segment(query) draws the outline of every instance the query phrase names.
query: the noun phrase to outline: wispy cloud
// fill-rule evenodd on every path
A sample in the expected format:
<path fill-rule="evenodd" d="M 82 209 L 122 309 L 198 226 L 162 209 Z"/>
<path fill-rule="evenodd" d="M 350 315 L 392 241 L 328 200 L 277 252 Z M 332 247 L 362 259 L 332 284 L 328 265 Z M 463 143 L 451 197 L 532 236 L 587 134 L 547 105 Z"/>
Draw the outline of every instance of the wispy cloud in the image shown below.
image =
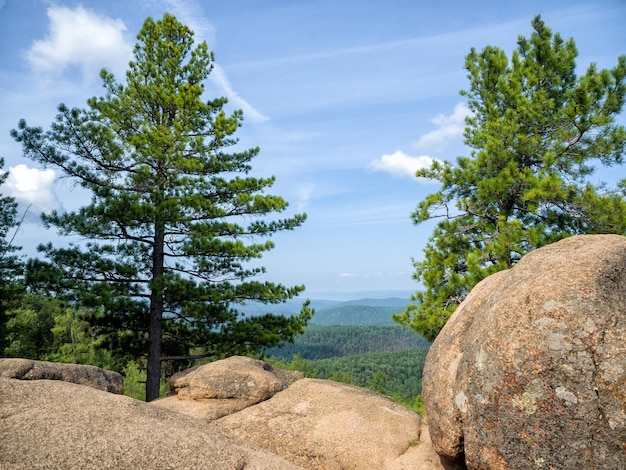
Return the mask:
<path fill-rule="evenodd" d="M 216 34 L 215 29 L 211 22 L 205 17 L 201 7 L 196 1 L 174 0 L 164 0 L 164 3 L 169 11 L 194 32 L 195 37 L 198 42 L 206 41 L 210 49 L 216 48 Z"/>
<path fill-rule="evenodd" d="M 368 166 L 370 170 L 386 172 L 396 177 L 409 177 L 416 178 L 415 173 L 420 169 L 429 168 L 435 159 L 425 155 L 416 157 L 407 155 L 403 152 L 398 150 L 392 154 L 386 154 L 370 162 Z"/>
<path fill-rule="evenodd" d="M 297 210 L 300 211 L 304 210 L 308 205 L 313 193 L 314 185 L 309 183 L 305 183 L 307 184 L 303 184 L 297 188 L 297 198 L 298 202 L 297 206 Z"/>
<path fill-rule="evenodd" d="M 414 208 L 415 200 L 408 200 L 399 202 L 387 201 L 380 202 L 381 197 L 378 195 L 370 200 L 338 205 L 329 207 L 323 212 L 315 211 L 311 214 L 311 223 L 315 223 L 319 227 L 325 227 L 328 231 L 328 227 L 367 226 L 396 224 L 397 223 L 411 225 L 410 217 L 408 216 Z"/>
<path fill-rule="evenodd" d="M 269 120 L 269 118 L 256 109 L 236 92 L 230 82 L 225 72 L 220 65 L 214 62 L 214 67 L 210 76 L 213 81 L 235 107 L 241 109 L 244 113 L 244 117 L 249 120 L 255 122 L 265 122 Z"/>
<path fill-rule="evenodd" d="M 34 168 L 30 168 L 26 165 L 20 164 L 9 168 L 9 175 L 3 187 L 7 195 L 13 197 L 19 204 L 27 207 L 30 206 L 30 212 L 38 214 L 42 212 L 49 212 L 54 209 L 58 209 L 60 205 L 54 191 L 55 172 L 51 169 L 42 170 Z"/>
<path fill-rule="evenodd" d="M 165 0 L 165 3 L 176 17 L 194 31 L 197 42 L 206 41 L 210 49 L 215 51 L 216 47 L 216 31 L 214 27 L 204 15 L 202 7 L 195 0 Z M 259 123 L 268 121 L 269 117 L 263 114 L 237 93 L 231 83 L 225 70 L 215 61 L 210 78 L 219 90 L 228 98 L 230 103 L 244 112 L 244 117 L 248 120 Z"/>
<path fill-rule="evenodd" d="M 102 66 L 108 68 L 117 74 L 122 74 L 126 68 L 131 57 L 132 46 L 124 37 L 126 26 L 122 20 L 99 15 L 80 6 L 74 9 L 63 7 L 53 6 L 48 9 L 49 28 L 45 39 L 34 41 L 26 53 L 26 60 L 34 71 L 48 78 L 59 75 L 69 66 L 77 66 L 82 70 L 84 81 L 89 82 L 96 78 Z"/>
<path fill-rule="evenodd" d="M 471 112 L 465 103 L 458 103 L 455 107 L 453 113 L 450 115 L 439 114 L 430 120 L 437 128 L 421 136 L 418 140 L 413 143 L 413 147 L 417 149 L 440 150 L 446 148 L 449 144 L 462 138 L 465 127 L 465 119 L 471 115 Z"/>

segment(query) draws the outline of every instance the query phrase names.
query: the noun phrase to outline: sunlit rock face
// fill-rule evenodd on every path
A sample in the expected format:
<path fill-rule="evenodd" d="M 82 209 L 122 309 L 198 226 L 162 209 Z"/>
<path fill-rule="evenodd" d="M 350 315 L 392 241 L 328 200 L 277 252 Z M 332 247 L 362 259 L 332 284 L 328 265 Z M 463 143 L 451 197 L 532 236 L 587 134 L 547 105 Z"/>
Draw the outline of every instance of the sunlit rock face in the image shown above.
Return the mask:
<path fill-rule="evenodd" d="M 169 380 L 170 392 L 169 396 L 155 400 L 153 404 L 209 421 L 231 414 L 266 400 L 285 389 L 292 383 L 303 377 L 300 372 L 288 371 L 273 367 L 266 362 L 242 356 L 233 356 L 228 358 L 188 369 L 173 375 Z"/>
<path fill-rule="evenodd" d="M 426 361 L 423 379 L 423 392 L 433 444 L 438 454 L 465 464 L 471 469 L 544 468 L 572 469 L 587 468 L 626 469 L 626 238 L 615 235 L 587 235 L 571 237 L 527 254 L 513 269 L 492 275 L 476 286 L 450 319 L 433 344 Z"/>
<path fill-rule="evenodd" d="M 340 469 L 386 469 L 415 468 L 419 462 L 411 462 L 411 466 L 402 466 L 396 460 L 420 440 L 420 416 L 384 396 L 366 389 L 331 381 L 305 378 L 294 383 L 268 400 L 212 422 L 212 426 L 227 434 L 247 442 L 251 442 L 304 468 L 313 470 Z"/>
<path fill-rule="evenodd" d="M 417 414 L 382 395 L 363 388 L 325 380 L 304 378 L 300 373 L 278 369 L 265 362 L 245 357 L 235 356 L 187 370 L 173 376 L 170 380 L 170 396 L 153 401 L 152 405 L 177 411 L 207 424 L 207 429 L 253 445 L 308 470 L 348 469 L 415 470 L 434 470 L 442 468 L 438 458 L 434 459 L 426 448 L 421 448 L 421 419 Z"/>

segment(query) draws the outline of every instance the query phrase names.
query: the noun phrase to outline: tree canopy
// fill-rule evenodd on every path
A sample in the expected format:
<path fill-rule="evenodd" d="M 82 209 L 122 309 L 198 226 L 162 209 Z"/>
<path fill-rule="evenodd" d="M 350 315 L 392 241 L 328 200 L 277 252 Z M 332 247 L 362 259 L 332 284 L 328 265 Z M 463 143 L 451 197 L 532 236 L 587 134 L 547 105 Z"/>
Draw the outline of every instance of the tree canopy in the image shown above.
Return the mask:
<path fill-rule="evenodd" d="M 626 56 L 620 56 L 614 69 L 600 69 L 593 63 L 578 77 L 576 71 L 577 48 L 573 39 L 565 41 L 537 16 L 532 22 L 531 38 L 520 37 L 510 59 L 499 47 L 487 46 L 480 52 L 472 48 L 465 61 L 470 87 L 460 93 L 467 98 L 471 115 L 466 119 L 465 143 L 471 150 L 470 156 L 457 157 L 456 162 L 435 162 L 430 168 L 418 171 L 417 176 L 439 181 L 440 189 L 420 202 L 411 217 L 416 224 L 432 219 L 439 220 L 424 250 L 424 259 L 415 262 L 415 278 L 424 288 L 413 296 L 414 303 L 394 319 L 430 339 L 434 339 L 459 304 L 479 281 L 493 273 L 511 267 L 527 252 L 571 235 L 597 233 L 626 234 L 626 179 L 613 187 L 595 182 L 591 177 L 597 167 L 623 164 L 626 143 L 626 130 L 615 122 L 623 107 L 626 90 Z"/>
<path fill-rule="evenodd" d="M 108 335 L 110 347 L 147 357 L 146 400 L 158 397 L 161 362 L 195 355 L 219 357 L 231 354 L 251 354 L 300 334 L 313 313 L 306 302 L 300 314 L 289 317 L 271 314 L 243 317 L 236 306 L 245 302 L 278 303 L 302 293 L 304 286 L 289 287 L 253 279 L 265 270 L 250 263 L 275 246 L 268 238 L 275 232 L 294 229 L 305 221 L 305 214 L 267 220 L 271 214 L 285 211 L 289 203 L 265 191 L 274 184 L 274 178 L 251 177 L 251 161 L 259 152 L 259 148 L 236 149 L 235 131 L 242 125 L 243 111 L 225 112 L 226 98 L 206 99 L 203 83 L 212 71 L 213 56 L 204 42 L 194 47 L 193 32 L 168 13 L 159 22 L 148 18 L 141 29 L 124 83 L 119 83 L 109 71 L 100 72 L 106 96 L 87 100 L 87 109 L 71 109 L 62 104 L 50 130 L 29 126 L 22 120 L 12 134 L 22 144 L 25 156 L 46 166 L 52 166 L 93 194 L 90 203 L 73 212 L 42 214 L 45 225 L 57 228 L 61 234 L 79 237 L 87 242 L 74 242 L 62 248 L 47 244 L 39 247 L 49 261 L 29 260 L 27 281 L 65 294 L 67 298 L 95 313 L 89 322 Z"/>

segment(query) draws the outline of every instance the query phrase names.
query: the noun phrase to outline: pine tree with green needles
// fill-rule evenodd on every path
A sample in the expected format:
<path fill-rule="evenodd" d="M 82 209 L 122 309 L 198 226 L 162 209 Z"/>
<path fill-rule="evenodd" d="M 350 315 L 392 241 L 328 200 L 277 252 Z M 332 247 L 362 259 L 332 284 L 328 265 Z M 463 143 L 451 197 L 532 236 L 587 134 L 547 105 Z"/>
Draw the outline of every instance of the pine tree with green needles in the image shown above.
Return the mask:
<path fill-rule="evenodd" d="M 472 155 L 457 158 L 456 164 L 435 162 L 431 168 L 418 171 L 416 175 L 440 182 L 440 190 L 421 201 L 412 215 L 416 225 L 435 218 L 439 221 L 425 248 L 423 260 L 415 262 L 415 278 L 424 288 L 412 297 L 415 302 L 394 319 L 430 340 L 434 339 L 459 304 L 477 283 L 492 273 L 512 267 L 525 253 L 571 235 L 602 233 L 626 234 L 626 179 L 614 187 L 596 183 L 592 177 L 595 167 L 623 164 L 626 141 L 626 130 L 615 122 L 623 107 L 626 90 L 626 56 L 620 56 L 614 69 L 600 70 L 592 63 L 580 77 L 576 73 L 577 48 L 572 38 L 564 42 L 559 34 L 553 34 L 538 15 L 532 22 L 533 32 L 530 38 L 520 37 L 510 60 L 500 48 L 489 46 L 479 52 L 472 48 L 464 64 L 468 72 L 469 89 L 460 93 L 466 97 L 472 114 L 468 117 L 464 137 Z"/>
<path fill-rule="evenodd" d="M 234 354 L 253 354 L 284 341 L 290 341 L 302 331 L 313 313 L 305 302 L 299 315 L 288 317 L 271 314 L 245 318 L 237 308 L 248 301 L 277 304 L 300 294 L 305 286 L 286 287 L 280 284 L 255 280 L 265 269 L 251 265 L 275 245 L 267 238 L 276 232 L 295 229 L 305 221 L 305 214 L 267 220 L 273 213 L 284 212 L 289 204 L 280 197 L 266 193 L 275 179 L 250 176 L 251 162 L 260 149 L 226 151 L 238 142 L 234 135 L 242 123 L 243 112 L 225 113 L 226 98 L 205 100 L 203 83 L 212 71 L 213 57 L 204 42 L 194 47 L 193 32 L 168 13 L 159 22 L 147 18 L 140 32 L 124 83 L 118 83 L 113 75 L 104 69 L 101 73 L 106 96 L 88 100 L 86 109 L 72 109 L 60 104 L 59 113 L 49 131 L 29 126 L 22 120 L 12 134 L 23 146 L 25 157 L 54 168 L 93 194 L 90 203 L 73 212 L 42 215 L 45 226 L 58 228 L 61 234 L 79 237 L 87 242 L 60 248 L 49 244 L 38 247 L 48 261 L 31 260 L 28 267 L 29 282 L 50 286 L 50 291 L 65 292 L 72 301 L 96 312 L 90 323 L 108 335 L 111 349 L 134 353 L 134 357 L 147 356 L 146 401 L 157 398 L 162 361 L 203 357 L 222 357 Z"/>

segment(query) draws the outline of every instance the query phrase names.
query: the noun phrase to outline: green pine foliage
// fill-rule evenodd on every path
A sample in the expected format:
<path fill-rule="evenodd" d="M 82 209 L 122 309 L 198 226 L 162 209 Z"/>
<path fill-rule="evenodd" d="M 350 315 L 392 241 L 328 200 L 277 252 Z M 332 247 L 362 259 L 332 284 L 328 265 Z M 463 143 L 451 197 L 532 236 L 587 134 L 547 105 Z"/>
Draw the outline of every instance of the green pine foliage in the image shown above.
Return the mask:
<path fill-rule="evenodd" d="M 87 321 L 88 312 L 69 305 L 63 300 L 36 293 L 28 293 L 21 296 L 7 312 L 7 321 L 5 325 L 6 346 L 0 351 L 0 356 L 25 358 L 65 363 L 88 364 L 112 370 L 120 370 L 125 357 L 114 357 L 112 353 L 103 346 L 103 338 L 96 335 L 95 331 Z"/>
<path fill-rule="evenodd" d="M 236 149 L 235 131 L 242 125 L 243 112 L 225 113 L 226 98 L 205 99 L 203 83 L 212 71 L 213 57 L 204 42 L 194 47 L 193 32 L 167 13 L 160 21 L 145 20 L 124 81 L 119 83 L 109 71 L 100 72 L 106 95 L 89 99 L 85 110 L 59 105 L 59 114 L 49 130 L 29 126 L 22 120 L 12 134 L 22 144 L 25 156 L 45 166 L 53 167 L 93 195 L 90 203 L 73 212 L 44 214 L 44 223 L 62 233 L 88 241 L 61 248 L 48 244 L 38 247 L 48 261 L 30 260 L 28 267 L 28 281 L 94 312 L 89 323 L 107 337 L 109 350 L 125 352 L 136 358 L 147 357 L 147 401 L 158 397 L 162 362 L 187 358 L 192 350 L 203 356 L 217 358 L 235 354 L 253 354 L 300 334 L 313 313 L 305 302 L 300 314 L 289 317 L 271 314 L 244 318 L 236 307 L 250 301 L 277 304 L 300 294 L 305 288 L 253 280 L 265 270 L 251 265 L 275 245 L 268 238 L 276 232 L 295 229 L 305 221 L 305 213 L 280 219 L 271 215 L 286 211 L 288 202 L 267 192 L 275 179 L 250 176 L 252 159 L 259 153 L 259 148 Z"/>
<path fill-rule="evenodd" d="M 123 378 L 124 395 L 141 401 L 145 400 L 146 394 L 146 380 L 147 376 L 145 367 L 142 367 L 136 360 L 130 360 L 122 370 Z M 160 396 L 166 395 L 169 390 L 168 381 L 162 380 L 160 384 Z"/>
<path fill-rule="evenodd" d="M 430 340 L 434 339 L 459 304 L 479 281 L 495 272 L 512 267 L 525 253 L 571 235 L 601 233 L 626 234 L 626 180 L 613 188 L 595 182 L 591 177 L 596 166 L 622 165 L 626 143 L 626 129 L 614 121 L 623 108 L 626 89 L 626 56 L 620 56 L 614 69 L 600 70 L 593 63 L 578 77 L 576 73 L 577 49 L 572 38 L 566 41 L 550 30 L 538 16 L 532 22 L 533 32 L 530 38 L 519 37 L 517 48 L 509 59 L 503 50 L 489 45 L 480 52 L 472 48 L 465 60 L 470 87 L 461 94 L 467 98 L 471 116 L 466 120 L 465 143 L 472 150 L 470 156 L 459 157 L 455 162 L 435 162 L 431 168 L 418 171 L 416 175 L 440 182 L 440 189 L 420 202 L 412 216 L 416 225 L 434 218 L 439 221 L 424 251 L 423 259 L 415 262 L 415 278 L 424 287 L 411 299 L 417 301 L 394 319 Z"/>
<path fill-rule="evenodd" d="M 124 379 L 123 386 L 125 395 L 136 399 L 141 400 L 145 398 L 145 391 L 146 373 L 140 369 L 139 364 L 134 360 L 132 360 L 127 363 L 122 372 Z"/>
<path fill-rule="evenodd" d="M 6 315 L 7 319 L 5 326 L 5 345 L 1 352 L 3 356 L 12 357 L 18 357 L 32 359 L 44 359 L 52 351 L 54 340 L 54 336 L 52 332 L 54 325 L 54 312 L 49 310 L 45 310 L 38 308 L 34 308 L 26 302 L 21 302 L 21 305 L 8 311 Z"/>
<path fill-rule="evenodd" d="M 20 297 L 23 287 L 21 282 L 23 267 L 22 260 L 17 253 L 21 248 L 14 243 L 15 236 L 21 222 L 18 219 L 17 204 L 13 197 L 4 196 L 0 192 L 0 354 L 8 345 L 6 325 L 8 321 L 7 310 L 14 306 L 14 302 Z M 5 183 L 10 173 L 2 171 L 4 160 L 0 157 L 0 186 Z"/>

